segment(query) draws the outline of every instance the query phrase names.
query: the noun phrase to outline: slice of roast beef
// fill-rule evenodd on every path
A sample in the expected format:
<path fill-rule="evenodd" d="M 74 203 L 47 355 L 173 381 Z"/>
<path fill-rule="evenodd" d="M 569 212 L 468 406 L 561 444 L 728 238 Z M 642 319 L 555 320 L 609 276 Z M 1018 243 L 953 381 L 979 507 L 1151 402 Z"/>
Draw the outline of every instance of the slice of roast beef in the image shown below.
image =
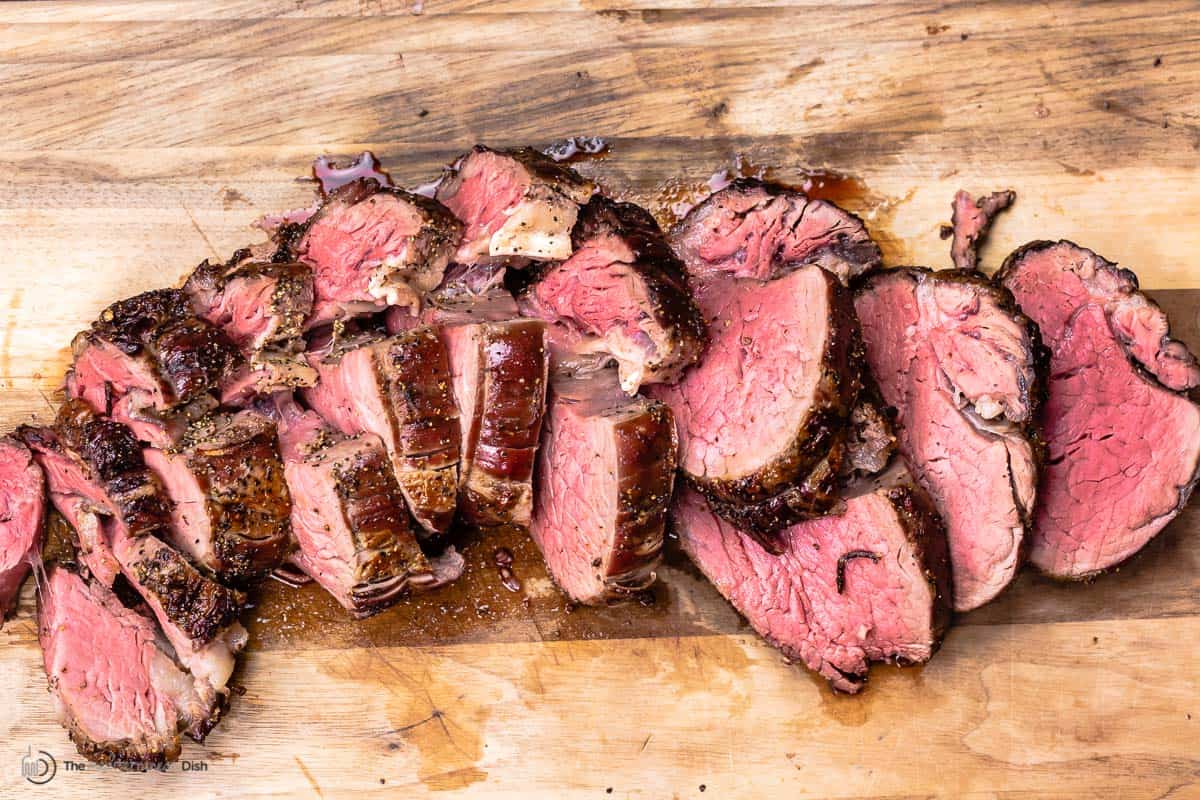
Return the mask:
<path fill-rule="evenodd" d="M 836 474 L 840 467 L 845 425 L 860 389 L 857 331 L 850 295 L 832 274 L 816 265 L 802 266 L 773 280 L 710 276 L 696 288 L 696 300 L 709 323 L 710 343 L 701 364 L 687 372 L 678 384 L 648 386 L 651 395 L 667 403 L 674 413 L 680 440 L 679 466 L 690 484 L 705 495 L 715 509 L 740 528 L 768 534 L 798 520 L 829 511 L 836 499 Z"/>
<path fill-rule="evenodd" d="M 221 384 L 221 398 L 224 403 L 244 403 L 254 396 L 315 383 L 316 374 L 302 356 L 304 345 L 301 335 L 313 305 L 313 273 L 308 265 L 294 262 L 271 262 L 248 257 L 249 250 L 241 250 L 226 264 L 203 262 L 192 274 L 184 285 L 197 315 L 219 328 L 236 344 L 246 361 Z"/>
<path fill-rule="evenodd" d="M 879 265 L 882 255 L 859 218 L 824 200 L 811 200 L 802 194 L 754 179 L 740 177 L 693 208 L 671 232 L 672 244 L 692 277 L 700 282 L 713 275 L 727 275 L 764 280 L 775 278 L 806 264 L 817 264 L 847 283 L 852 277 Z"/>
<path fill-rule="evenodd" d="M 81 755 L 95 762 L 127 770 L 145 770 L 177 759 L 181 751 L 180 730 L 195 726 L 195 714 L 204 717 L 204 704 L 196 694 L 191 678 L 176 665 L 171 648 L 159 635 L 152 617 L 143 610 L 126 608 L 111 590 L 58 564 L 49 565 L 44 586 L 39 594 L 39 636 L 49 688 L 60 711 L 61 720 Z"/>
<path fill-rule="evenodd" d="M 1023 310 L 1037 322 L 1051 350 L 1048 398 L 1040 416 L 1048 450 L 1035 517 L 1031 559 L 1038 568 L 1054 576 L 1073 579 L 1089 578 L 1118 564 L 1142 548 L 1184 507 L 1200 475 L 1200 407 L 1185 394 L 1200 384 L 1200 367 L 1184 345 L 1170 337 L 1167 316 L 1139 290 L 1136 275 L 1071 242 L 1031 242 L 1010 255 L 997 278 L 1012 291 Z"/>
<path fill-rule="evenodd" d="M 389 333 L 396 334 L 426 325 L 438 326 L 508 321 L 520 316 L 514 295 L 504 286 L 506 269 L 502 266 L 480 264 L 469 266 L 451 264 L 441 285 L 425 296 L 420 313 L 415 315 L 408 307 L 390 306 L 385 316 L 385 324 Z"/>
<path fill-rule="evenodd" d="M 316 386 L 303 390 L 306 403 L 335 428 L 348 435 L 372 432 L 386 445 L 397 480 L 416 519 L 429 533 L 445 533 L 453 519 L 458 478 L 458 464 L 461 438 L 445 346 L 431 327 L 420 327 L 388 338 L 369 332 L 342 339 L 334 337 L 327 346 L 308 355 L 320 378 Z"/>
<path fill-rule="evenodd" d="M 389 462 L 387 451 L 377 436 L 366 433 L 351 437 L 333 431 L 315 412 L 302 410 L 290 397 L 277 396 L 274 410 L 285 464 L 284 471 L 292 498 L 292 528 L 298 547 L 292 561 L 325 588 L 337 601 L 360 619 L 386 609 L 411 590 L 433 587 L 438 579 L 416 540 L 414 525 Z"/>
<path fill-rule="evenodd" d="M 291 257 L 310 266 L 313 272 L 314 306 L 306 324 L 310 329 L 335 320 L 381 311 L 391 304 L 420 308 L 422 294 L 438 286 L 463 229 L 453 214 L 435 200 L 395 188 L 384 187 L 371 178 L 351 182 L 331 192 L 318 211 L 285 237 L 284 247 Z"/>
<path fill-rule="evenodd" d="M 453 388 L 461 426 L 460 487 L 459 512 L 468 523 L 484 528 L 506 525 L 529 526 L 533 506 L 532 478 L 545 407 L 549 365 L 544 324 L 538 320 L 517 320 L 446 325 L 439 331 L 448 353 Z"/>
<path fill-rule="evenodd" d="M 1008 190 L 998 192 L 973 200 L 970 194 L 960 190 L 955 196 L 952 205 L 952 222 L 951 231 L 952 239 L 951 254 L 953 263 L 956 268 L 964 270 L 975 270 L 978 266 L 978 251 L 989 231 L 995 216 L 1012 204 L 1015 199 L 1015 192 Z"/>
<path fill-rule="evenodd" d="M 1044 352 L 1034 324 L 1018 311 L 1010 294 L 976 272 L 900 268 L 867 275 L 855 297 L 869 364 L 885 402 L 897 410 L 896 427 L 900 449 L 918 481 L 928 491 L 946 525 L 953 568 L 956 609 L 965 611 L 986 603 L 1011 582 L 1025 555 L 1028 519 L 1034 504 L 1037 482 L 1037 447 L 1032 424 L 1043 386 Z"/>
<path fill-rule="evenodd" d="M 13 437 L 0 437 L 0 626 L 15 607 L 20 588 L 34 564 L 39 558 L 45 523 L 45 494 L 43 474 L 26 446 Z"/>
<path fill-rule="evenodd" d="M 573 352 L 602 354 L 616 362 L 624 390 L 632 394 L 644 383 L 675 382 L 686 368 L 698 362 L 707 341 L 707 327 L 690 294 L 682 264 L 668 246 L 657 223 L 649 213 L 632 203 L 617 203 L 595 194 L 583 209 L 572 233 L 573 253 L 566 261 L 552 263 L 541 269 L 525 289 L 520 302 L 522 314 L 552 322 Z"/>
<path fill-rule="evenodd" d="M 235 345 L 220 329 L 194 315 L 186 293 L 168 288 L 144 293 L 109 306 L 89 329 L 77 335 L 72 344 L 74 360 L 66 381 L 69 396 L 85 400 L 93 409 L 128 425 L 138 437 L 157 446 L 172 446 L 189 422 L 216 406 L 216 390 L 244 361 Z"/>
<path fill-rule="evenodd" d="M 534 510 L 530 530 L 556 583 L 575 603 L 600 604 L 622 600 L 652 585 L 661 555 L 665 522 L 673 487 L 677 441 L 670 409 L 662 403 L 636 396 L 631 398 L 621 390 L 614 370 L 583 378 L 556 379 L 552 387 L 535 477 Z"/>
<path fill-rule="evenodd" d="M 798 660 L 828 680 L 835 690 L 853 693 L 863 688 L 870 662 L 923 663 L 936 651 L 950 619 L 951 591 L 944 531 L 925 494 L 910 478 L 899 460 L 882 476 L 858 480 L 845 490 L 844 505 L 834 514 L 798 523 L 781 531 L 785 546 L 779 555 L 769 554 L 751 537 L 711 512 L 698 492 L 682 488 L 671 511 L 672 526 L 685 552 L 760 635 L 791 659 Z"/>
<path fill-rule="evenodd" d="M 217 576 L 223 582 L 241 583 L 267 575 L 284 560 L 289 546 L 291 504 L 279 453 L 275 425 L 270 419 L 253 411 L 241 411 L 235 414 L 214 413 L 193 424 L 176 450 L 145 449 L 144 456 L 148 466 L 157 474 L 173 504 L 169 541 L 194 562 Z"/>
<path fill-rule="evenodd" d="M 531 148 L 493 150 L 480 145 L 459 159 L 437 187 L 436 196 L 465 226 L 453 261 L 469 265 L 489 260 L 504 259 L 560 260 L 572 255 L 571 234 L 581 204 L 586 202 L 595 188 L 572 169 Z"/>

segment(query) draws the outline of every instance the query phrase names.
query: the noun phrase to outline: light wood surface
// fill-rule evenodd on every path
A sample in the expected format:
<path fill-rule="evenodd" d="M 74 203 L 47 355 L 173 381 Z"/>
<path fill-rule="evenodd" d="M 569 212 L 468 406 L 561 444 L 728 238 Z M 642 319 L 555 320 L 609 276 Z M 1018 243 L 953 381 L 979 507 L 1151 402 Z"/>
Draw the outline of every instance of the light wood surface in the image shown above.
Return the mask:
<path fill-rule="evenodd" d="M 609 157 L 581 165 L 613 191 L 661 206 L 741 157 L 787 181 L 822 168 L 859 178 L 864 188 L 845 199 L 882 241 L 889 261 L 948 265 L 948 246 L 936 236 L 954 190 L 1016 189 L 1019 203 L 999 221 L 983 260 L 992 267 L 1015 245 L 1032 238 L 1072 238 L 1133 269 L 1171 312 L 1178 333 L 1200 348 L 1200 9 L 1192 2 L 1030 3 L 737 2 L 485 0 L 196 1 L 0 3 L 0 427 L 50 411 L 71 336 L 111 300 L 176 281 L 201 258 L 225 255 L 257 237 L 250 225 L 261 213 L 307 204 L 312 186 L 301 179 L 313 154 L 375 149 L 399 181 L 417 184 L 474 142 L 542 145 L 575 133 L 609 137 Z M 566 611 L 530 548 L 517 552 L 529 604 L 504 596 L 479 545 L 465 589 L 446 605 L 424 604 L 354 625 L 320 594 L 268 588 L 249 620 L 256 639 L 238 676 L 247 691 L 206 744 L 184 749 L 208 771 L 141 775 L 64 769 L 73 752 L 45 693 L 27 585 L 18 617 L 0 630 L 0 797 L 122 798 L 459 796 L 480 797 L 1200 798 L 1200 509 L 1191 508 L 1131 564 L 1091 585 L 1063 586 L 1026 573 L 998 602 L 962 618 L 926 668 L 876 668 L 862 697 L 838 697 L 758 640 L 677 555 L 672 555 L 654 608 Z M 25 783 L 19 769 L 27 747 L 55 755 L 60 773 L 46 788 Z"/>

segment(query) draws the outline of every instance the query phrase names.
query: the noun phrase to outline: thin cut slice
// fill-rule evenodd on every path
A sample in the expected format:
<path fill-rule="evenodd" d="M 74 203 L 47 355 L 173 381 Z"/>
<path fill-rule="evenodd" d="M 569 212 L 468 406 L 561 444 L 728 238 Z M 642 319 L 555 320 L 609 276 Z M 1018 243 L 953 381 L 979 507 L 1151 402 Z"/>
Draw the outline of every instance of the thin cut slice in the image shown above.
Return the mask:
<path fill-rule="evenodd" d="M 58 564 L 48 566 L 45 584 L 39 596 L 39 636 L 47 679 L 63 723 L 80 754 L 93 761 L 126 770 L 145 770 L 177 759 L 181 749 L 180 732 L 194 723 L 190 716 L 201 703 L 194 691 L 190 677 L 176 666 L 170 646 L 161 639 L 149 614 L 125 607 L 111 590 Z"/>
<path fill-rule="evenodd" d="M 660 559 L 666 516 L 672 494 L 677 441 L 669 407 L 641 397 L 629 397 L 620 389 L 614 370 L 583 379 L 559 379 L 553 384 L 535 480 L 534 509 L 530 531 L 556 584 L 576 603 L 599 604 L 626 599 L 651 585 Z"/>
<path fill-rule="evenodd" d="M 283 561 L 289 546 L 291 505 L 279 454 L 275 426 L 269 419 L 250 410 L 233 414 L 221 413 L 209 415 L 191 426 L 178 449 L 167 451 L 149 448 L 143 451 L 147 464 L 157 474 L 173 504 L 169 541 L 196 563 L 216 575 L 221 581 L 239 583 L 265 576 Z"/>
<path fill-rule="evenodd" d="M 874 273 L 865 279 L 855 299 L 870 367 L 886 403 L 897 410 L 896 427 L 901 451 L 920 484 L 928 491 L 947 527 L 954 572 L 956 610 L 966 611 L 988 602 L 1012 581 L 1025 556 L 1028 520 L 1036 499 L 1038 447 L 1032 425 L 1044 379 L 1044 352 L 1034 324 L 1017 310 L 1010 293 L 974 272 L 904 268 Z"/>
<path fill-rule="evenodd" d="M 923 663 L 935 653 L 950 619 L 950 579 L 944 532 L 925 494 L 910 479 L 900 462 L 886 475 L 861 481 L 847 489 L 843 508 L 836 514 L 799 523 L 780 532 L 787 545 L 779 556 L 764 551 L 755 540 L 710 512 L 701 496 L 688 488 L 681 491 L 672 510 L 672 524 L 685 552 L 717 588 L 767 641 L 828 680 L 839 691 L 855 693 L 864 686 L 870 662 Z"/>
<path fill-rule="evenodd" d="M 952 206 L 952 237 L 951 256 L 955 268 L 963 270 L 974 270 L 978 268 L 979 250 L 990 229 L 994 217 L 1012 204 L 1016 196 L 1012 190 L 996 192 L 973 201 L 970 194 L 960 190 L 955 196 Z"/>
<path fill-rule="evenodd" d="M 824 200 L 811 200 L 802 194 L 753 179 L 741 178 L 722 189 L 692 209 L 671 233 L 672 243 L 694 280 L 702 281 L 715 274 L 769 280 L 805 265 L 817 264 L 835 275 L 843 282 L 880 264 L 881 253 L 859 218 Z"/>
<path fill-rule="evenodd" d="M 317 385 L 304 391 L 305 401 L 331 425 L 345 434 L 373 433 L 381 439 L 389 451 L 396 478 L 417 521 L 429 533 L 444 533 L 454 518 L 461 436 L 445 346 L 432 328 L 420 327 L 388 338 L 367 333 L 340 340 L 335 336 L 329 345 L 308 355 L 321 377 Z"/>
<path fill-rule="evenodd" d="M 669 248 L 657 223 L 648 212 L 630 203 L 616 203 L 597 194 L 584 206 L 572 234 L 574 252 L 567 260 L 550 264 L 536 275 L 521 295 L 522 314 L 552 322 L 572 352 L 595 353 L 616 361 L 624 391 L 633 393 L 644 383 L 677 382 L 684 369 L 700 361 L 707 339 L 707 326 L 690 293 L 682 264 Z"/>
<path fill-rule="evenodd" d="M 391 304 L 420 308 L 422 294 L 435 288 L 441 281 L 463 227 L 446 208 L 434 200 L 399 189 L 381 186 L 375 179 L 361 179 L 332 191 L 319 210 L 289 237 L 285 245 L 290 256 L 313 267 L 314 308 L 306 324 L 310 329 L 335 320 L 381 311 Z"/>
<path fill-rule="evenodd" d="M 997 277 L 1011 290 L 1024 310 L 1037 321 L 1051 350 L 1049 392 L 1040 420 L 1049 449 L 1035 517 L 1031 561 L 1041 570 L 1057 577 L 1083 580 L 1115 566 L 1138 551 L 1181 511 L 1200 477 L 1200 407 L 1185 394 L 1200 384 L 1200 367 L 1185 345 L 1171 338 L 1166 313 L 1139 291 L 1136 276 L 1086 249 L 1065 241 L 1030 243 L 1009 256 Z"/>
<path fill-rule="evenodd" d="M 649 386 L 651 395 L 667 403 L 674 413 L 680 440 L 679 465 L 688 481 L 736 526 L 766 534 L 804 518 L 829 511 L 833 506 L 844 428 L 861 386 L 856 357 L 857 327 L 849 294 L 831 274 L 817 265 L 798 268 L 772 281 L 711 277 L 698 287 L 696 299 L 709 322 L 710 345 L 701 364 L 687 372 L 678 384 Z"/>
<path fill-rule="evenodd" d="M 453 261 L 469 265 L 483 261 L 515 257 L 537 260 L 562 260 L 572 255 L 571 234 L 580 207 L 592 194 L 594 187 L 570 168 L 531 148 L 496 151 L 480 145 L 458 160 L 438 186 L 436 195 L 466 226 Z"/>
<path fill-rule="evenodd" d="M 26 446 L 13 437 L 0 437 L 0 626 L 15 607 L 20 588 L 35 562 L 39 561 L 45 525 L 45 494 L 43 474 Z"/>
<path fill-rule="evenodd" d="M 414 534 L 414 528 L 381 440 L 370 434 L 349 437 L 333 432 L 316 413 L 303 411 L 291 398 L 277 397 L 275 409 L 288 484 L 293 498 L 292 527 L 299 548 L 292 560 L 358 618 L 367 617 L 389 607 L 411 590 L 431 587 L 438 581 Z"/>

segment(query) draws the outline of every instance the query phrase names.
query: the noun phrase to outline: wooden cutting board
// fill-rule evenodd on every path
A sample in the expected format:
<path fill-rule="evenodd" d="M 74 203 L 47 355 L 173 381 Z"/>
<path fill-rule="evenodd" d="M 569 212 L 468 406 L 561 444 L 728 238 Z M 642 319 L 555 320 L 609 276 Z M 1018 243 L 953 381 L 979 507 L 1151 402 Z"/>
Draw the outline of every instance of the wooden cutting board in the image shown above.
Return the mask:
<path fill-rule="evenodd" d="M 176 281 L 194 264 L 257 239 L 250 225 L 261 213 L 308 204 L 312 186 L 302 180 L 312 155 L 376 150 L 400 182 L 421 183 L 472 143 L 542 145 L 575 133 L 609 137 L 611 154 L 580 166 L 613 191 L 667 210 L 720 168 L 774 166 L 773 176 L 798 183 L 810 169 L 849 175 L 824 187 L 866 218 L 891 263 L 949 264 L 939 233 L 954 190 L 1016 189 L 1020 200 L 1000 221 L 983 258 L 990 267 L 1026 239 L 1069 237 L 1135 269 L 1194 349 L 1200 346 L 1200 11 L 1193 2 L 771 3 L 750 7 L 731 2 L 490 0 L 129 1 L 0 4 L 0 315 L 0 423 L 4 428 L 51 413 L 72 336 L 112 300 Z M 524 591 L 508 594 L 489 565 L 492 541 L 473 544 L 467 581 L 453 590 L 356 625 L 317 591 L 268 586 L 247 618 L 255 638 L 238 677 L 247 690 L 205 745 L 184 748 L 190 767 L 145 776 L 81 769 L 45 693 L 28 586 L 17 618 L 0 630 L 0 797 L 172 798 L 452 796 L 588 798 L 809 797 L 1200 798 L 1200 507 L 1193 507 L 1121 571 L 1088 585 L 1059 585 L 1027 573 L 995 604 L 961 617 L 928 667 L 875 669 L 861 697 L 836 697 L 799 667 L 785 665 L 672 550 L 653 605 L 599 610 L 565 608 L 528 543 L 512 543 Z M 21 778 L 24 757 L 56 759 L 57 775 L 41 788 Z"/>

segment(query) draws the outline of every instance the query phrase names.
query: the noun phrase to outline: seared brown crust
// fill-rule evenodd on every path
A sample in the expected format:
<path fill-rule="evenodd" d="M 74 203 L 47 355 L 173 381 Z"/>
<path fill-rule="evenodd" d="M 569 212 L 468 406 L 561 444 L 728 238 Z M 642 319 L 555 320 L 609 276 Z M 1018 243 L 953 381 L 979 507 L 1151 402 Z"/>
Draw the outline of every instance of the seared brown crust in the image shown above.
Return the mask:
<path fill-rule="evenodd" d="M 974 200 L 974 208 L 978 210 L 982 217 L 982 222 L 976 230 L 967 230 L 968 221 L 959 218 L 960 198 L 966 203 L 971 203 L 970 195 L 960 191 L 952 204 L 952 217 L 951 232 L 953 236 L 951 251 L 951 257 L 955 268 L 963 270 L 974 270 L 978 268 L 979 250 L 988 235 L 995 216 L 1000 212 L 1006 209 L 1014 202 L 1016 195 L 1011 189 L 992 193 Z"/>
<path fill-rule="evenodd" d="M 829 512 L 836 502 L 836 475 L 841 463 L 841 454 L 833 450 L 840 445 L 848 419 L 862 386 L 862 345 L 850 293 L 831 275 L 824 273 L 831 293 L 828 326 L 831 336 L 822 360 L 822 373 L 805 427 L 773 461 L 750 475 L 735 479 L 704 478 L 686 474 L 690 484 L 705 497 L 716 512 L 743 530 L 764 533 L 779 530 L 801 520 Z"/>
<path fill-rule="evenodd" d="M 178 736 L 151 743 L 139 745 L 128 740 L 97 742 L 89 738 L 72 719 L 66 722 L 68 735 L 80 755 L 97 764 L 113 767 L 122 771 L 143 772 L 164 767 L 169 763 L 177 760 L 181 752 L 181 743 Z M 56 692 L 56 679 L 50 677 L 51 692 Z"/>
<path fill-rule="evenodd" d="M 602 573 L 610 599 L 620 600 L 651 585 L 656 579 L 655 569 L 660 561 L 666 517 L 672 496 L 678 446 L 676 427 L 669 407 L 660 402 L 646 400 L 642 409 L 614 426 L 617 462 L 628 467 L 620 473 L 614 540 Z"/>
<path fill-rule="evenodd" d="M 166 617 L 198 646 L 210 642 L 229 625 L 237 621 L 237 615 L 246 598 L 242 593 L 228 588 L 205 578 L 176 551 L 166 546 L 157 547 L 148 553 L 144 541 L 133 545 L 133 553 L 126 564 L 144 593 L 149 593 L 161 606 Z"/>
<path fill-rule="evenodd" d="M 244 249 L 237 251 L 226 264 L 203 261 L 185 282 L 184 289 L 195 303 L 210 307 L 231 282 L 242 278 L 265 277 L 275 280 L 275 286 L 267 312 L 281 321 L 264 345 L 285 344 L 294 341 L 302 335 L 304 321 L 311 311 L 312 301 L 312 270 L 307 264 L 291 261 L 262 261 L 250 259 L 250 250 Z M 196 310 L 203 315 L 203 309 Z"/>
<path fill-rule="evenodd" d="M 936 652 L 953 617 L 953 602 L 951 570 L 947 538 L 942 521 L 927 494 L 911 480 L 911 476 L 906 473 L 906 479 L 889 488 L 888 497 L 902 518 L 915 554 L 919 562 L 924 565 L 924 578 L 934 590 L 934 611 L 931 625 L 934 635 Z"/>

